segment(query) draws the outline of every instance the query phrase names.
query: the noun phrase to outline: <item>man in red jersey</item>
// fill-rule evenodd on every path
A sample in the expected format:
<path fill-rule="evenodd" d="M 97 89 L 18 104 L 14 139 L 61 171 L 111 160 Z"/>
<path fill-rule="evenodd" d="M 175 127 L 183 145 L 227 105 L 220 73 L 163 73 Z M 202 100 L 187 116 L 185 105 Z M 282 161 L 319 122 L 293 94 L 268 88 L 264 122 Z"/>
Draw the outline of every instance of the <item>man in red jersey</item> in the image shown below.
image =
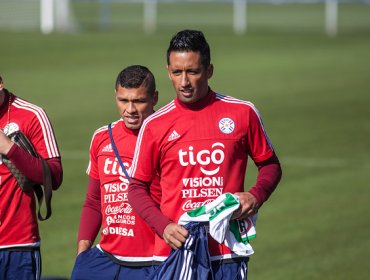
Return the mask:
<path fill-rule="evenodd" d="M 109 134 L 109 126 L 105 126 L 96 130 L 92 138 L 90 149 L 90 159 L 87 171 L 89 178 L 88 188 L 81 216 L 78 238 L 78 256 L 70 279 L 144 279 L 151 272 L 154 241 L 154 233 L 140 217 L 133 211 L 131 206 L 128 202 L 127 195 L 129 180 L 127 171 L 131 165 L 138 133 L 143 122 L 153 111 L 158 99 L 154 76 L 145 66 L 135 65 L 126 68 L 120 72 L 116 80 L 115 89 L 115 99 L 121 119 L 111 124 L 111 129 L 114 145 Z M 154 201 L 159 204 L 159 181 L 154 179 L 150 187 L 156 189 L 151 191 Z M 101 226 L 101 240 L 96 247 L 91 248 Z M 119 159 L 115 153 L 115 147 L 117 150 Z"/>
<path fill-rule="evenodd" d="M 170 250 L 180 248 L 187 238 L 188 231 L 176 222 L 183 213 L 204 205 L 214 200 L 223 193 L 232 193 L 239 196 L 240 207 L 233 215 L 233 219 L 241 219 L 254 215 L 275 189 L 281 177 L 281 168 L 277 157 L 263 126 L 259 113 L 252 103 L 240 100 L 217 93 L 209 87 L 208 80 L 212 77 L 214 68 L 210 61 L 210 49 L 202 31 L 184 30 L 179 32 L 172 38 L 167 53 L 167 65 L 168 73 L 178 97 L 149 117 L 144 123 L 139 135 L 132 166 L 132 177 L 129 188 L 129 200 L 134 208 L 157 233 L 154 252 L 156 260 L 163 261 L 168 257 Z M 213 275 L 215 279 L 246 279 L 248 257 L 239 257 L 223 244 L 219 244 L 209 237 L 209 249 L 212 262 Z M 245 191 L 244 185 L 248 156 L 254 161 L 259 171 L 255 185 Z M 159 209 L 148 194 L 148 188 L 156 173 L 160 174 L 160 186 L 163 193 Z"/>
<path fill-rule="evenodd" d="M 4 88 L 3 80 L 0 76 L 0 194 L 0 279 L 40 279 L 41 271 L 40 240 L 37 218 L 35 211 L 36 207 L 33 190 L 23 191 L 9 169 L 2 160 L 5 156 L 14 164 L 16 168 L 30 180 L 38 184 L 43 184 L 43 171 L 41 159 L 33 156 L 10 140 L 7 135 L 20 130 L 30 141 L 40 156 L 45 159 L 50 168 L 52 177 L 52 186 L 55 191 L 62 183 L 62 166 L 59 152 L 52 126 L 44 110 L 16 96 Z"/>

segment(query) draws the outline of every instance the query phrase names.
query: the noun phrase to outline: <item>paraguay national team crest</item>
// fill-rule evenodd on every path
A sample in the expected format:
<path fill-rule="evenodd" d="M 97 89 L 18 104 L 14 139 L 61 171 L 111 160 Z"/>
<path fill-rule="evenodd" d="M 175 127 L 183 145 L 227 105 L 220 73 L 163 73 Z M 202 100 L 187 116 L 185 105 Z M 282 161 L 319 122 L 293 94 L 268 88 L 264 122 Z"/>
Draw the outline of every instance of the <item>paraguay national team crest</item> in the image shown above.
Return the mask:
<path fill-rule="evenodd" d="M 5 127 L 4 130 L 3 130 L 6 135 L 10 135 L 10 134 L 19 130 L 19 127 L 17 123 L 11 122 L 12 123 L 8 123 Z"/>
<path fill-rule="evenodd" d="M 233 120 L 229 118 L 222 118 L 219 122 L 219 128 L 221 131 L 222 132 L 226 134 L 229 134 L 233 132 L 235 128 L 235 124 Z"/>

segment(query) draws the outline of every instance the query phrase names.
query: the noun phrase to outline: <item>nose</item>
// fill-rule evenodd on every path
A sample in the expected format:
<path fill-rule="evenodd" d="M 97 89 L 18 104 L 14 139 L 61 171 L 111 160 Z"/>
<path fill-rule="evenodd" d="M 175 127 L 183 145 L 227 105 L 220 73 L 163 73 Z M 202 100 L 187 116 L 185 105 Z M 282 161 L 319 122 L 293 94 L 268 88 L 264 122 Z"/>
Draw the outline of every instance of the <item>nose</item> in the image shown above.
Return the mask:
<path fill-rule="evenodd" d="M 131 114 L 135 112 L 136 112 L 136 107 L 134 103 L 132 102 L 128 102 L 126 109 L 127 112 Z"/>
<path fill-rule="evenodd" d="M 188 75 L 185 73 L 184 72 L 181 78 L 181 86 L 184 87 L 188 86 L 190 83 L 189 78 L 188 80 Z"/>

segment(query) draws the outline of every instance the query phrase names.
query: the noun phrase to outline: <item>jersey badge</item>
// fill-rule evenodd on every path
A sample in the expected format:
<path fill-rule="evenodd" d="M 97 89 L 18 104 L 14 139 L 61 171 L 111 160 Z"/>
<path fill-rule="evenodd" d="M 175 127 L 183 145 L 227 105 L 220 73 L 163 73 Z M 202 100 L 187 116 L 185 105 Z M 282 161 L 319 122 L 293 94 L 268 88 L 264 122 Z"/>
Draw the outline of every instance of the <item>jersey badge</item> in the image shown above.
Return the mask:
<path fill-rule="evenodd" d="M 112 145 L 110 144 L 106 145 L 102 150 L 102 152 L 109 152 L 107 153 L 113 152 Z"/>
<path fill-rule="evenodd" d="M 226 134 L 229 134 L 233 132 L 235 128 L 235 124 L 233 120 L 229 118 L 222 118 L 219 122 L 218 124 L 220 131 Z"/>
<path fill-rule="evenodd" d="M 19 127 L 18 124 L 17 124 L 13 122 L 10 122 L 12 123 L 8 123 L 5 127 L 4 130 L 3 130 L 6 135 L 9 135 L 14 132 L 19 131 Z"/>
<path fill-rule="evenodd" d="M 172 141 L 181 137 L 180 133 L 179 135 L 174 129 L 173 131 L 169 137 L 168 136 L 168 141 Z"/>

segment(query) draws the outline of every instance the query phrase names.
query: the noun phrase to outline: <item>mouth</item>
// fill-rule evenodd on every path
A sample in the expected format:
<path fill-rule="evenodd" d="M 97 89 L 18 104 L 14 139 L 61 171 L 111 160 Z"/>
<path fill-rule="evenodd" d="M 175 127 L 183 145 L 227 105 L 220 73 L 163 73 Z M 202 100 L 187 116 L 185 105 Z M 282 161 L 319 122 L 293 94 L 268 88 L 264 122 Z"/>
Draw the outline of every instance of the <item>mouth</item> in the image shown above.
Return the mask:
<path fill-rule="evenodd" d="M 191 88 L 184 88 L 180 90 L 181 94 L 185 97 L 191 97 L 193 94 L 193 89 Z"/>
<path fill-rule="evenodd" d="M 134 124 L 138 122 L 139 118 L 138 116 L 124 116 L 124 120 L 128 123 L 130 124 Z"/>

